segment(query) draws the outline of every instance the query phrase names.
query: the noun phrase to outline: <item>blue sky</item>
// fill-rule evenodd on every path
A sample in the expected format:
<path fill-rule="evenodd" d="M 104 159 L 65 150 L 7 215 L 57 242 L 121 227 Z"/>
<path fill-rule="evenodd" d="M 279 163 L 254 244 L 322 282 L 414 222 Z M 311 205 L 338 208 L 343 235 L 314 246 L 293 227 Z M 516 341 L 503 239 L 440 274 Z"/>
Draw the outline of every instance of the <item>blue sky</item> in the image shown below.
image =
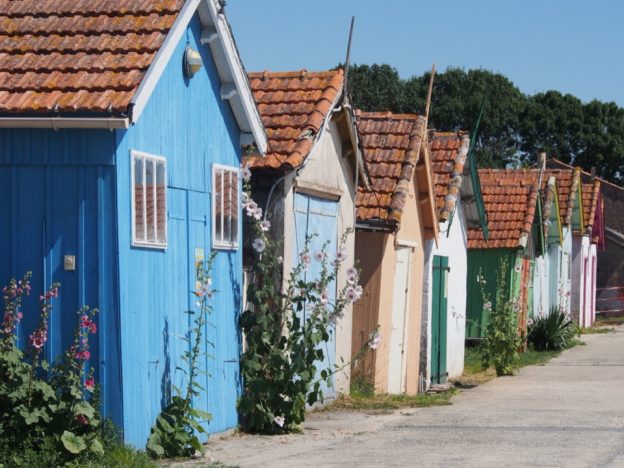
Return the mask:
<path fill-rule="evenodd" d="M 524 92 L 530 94 L 551 89 L 573 94 L 585 101 L 596 99 L 624 104 L 624 1 L 610 0 L 428 0 L 228 0 L 226 10 L 246 68 L 250 71 L 307 69 L 320 70 L 329 68 L 344 60 L 351 15 L 356 17 L 352 51 L 352 63 L 387 63 L 395 67 L 403 78 L 429 70 L 434 61 L 440 71 L 450 66 L 489 69 L 506 75 Z"/>

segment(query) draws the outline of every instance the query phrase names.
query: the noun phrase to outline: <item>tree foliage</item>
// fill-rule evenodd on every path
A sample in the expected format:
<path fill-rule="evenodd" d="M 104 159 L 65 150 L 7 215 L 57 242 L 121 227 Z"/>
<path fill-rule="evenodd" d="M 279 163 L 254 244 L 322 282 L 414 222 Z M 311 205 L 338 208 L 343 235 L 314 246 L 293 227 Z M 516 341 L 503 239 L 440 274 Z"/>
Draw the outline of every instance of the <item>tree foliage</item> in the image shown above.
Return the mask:
<path fill-rule="evenodd" d="M 585 103 L 573 95 L 550 91 L 529 96 L 523 93 L 506 76 L 483 69 L 469 70 L 449 68 L 443 72 L 437 73 L 434 82 L 429 120 L 430 126 L 441 131 L 472 130 L 475 126 L 483 98 L 487 93 L 487 101 L 476 144 L 477 158 L 481 167 L 498 167 L 528 165 L 535 163 L 539 152 L 544 151 L 550 156 L 589 169 L 594 165 L 599 176 L 617 183 L 624 183 L 624 160 L 620 157 L 624 152 L 624 110 L 612 102 L 593 101 Z M 426 98 L 431 72 L 401 80 L 396 68 L 386 65 L 353 65 L 349 72 L 349 85 L 355 105 L 364 111 L 390 111 L 400 113 L 424 113 Z"/>

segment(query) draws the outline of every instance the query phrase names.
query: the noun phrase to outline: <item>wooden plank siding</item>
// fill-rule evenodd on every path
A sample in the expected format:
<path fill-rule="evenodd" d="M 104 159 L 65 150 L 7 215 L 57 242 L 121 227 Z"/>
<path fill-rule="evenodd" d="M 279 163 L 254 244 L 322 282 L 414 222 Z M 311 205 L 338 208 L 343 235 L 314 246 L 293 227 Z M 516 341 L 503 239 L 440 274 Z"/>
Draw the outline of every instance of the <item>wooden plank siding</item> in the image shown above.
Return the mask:
<path fill-rule="evenodd" d="M 238 168 L 240 164 L 240 132 L 229 104 L 220 98 L 221 83 L 209 47 L 200 45 L 201 24 L 196 14 L 176 49 L 137 124 L 128 130 L 117 132 L 117 193 L 121 323 L 122 368 L 124 384 L 133 391 L 124 391 L 124 428 L 126 439 L 136 445 L 144 444 L 150 428 L 167 398 L 169 381 L 179 386 L 186 380 L 179 357 L 186 347 L 179 337 L 185 333 L 192 320 L 186 311 L 195 309 L 195 250 L 202 249 L 207 258 L 212 248 L 211 201 L 213 163 Z M 239 360 L 240 354 L 240 337 L 238 319 L 242 304 L 242 256 L 239 248 L 219 250 L 213 270 L 213 287 L 218 291 L 211 302 L 215 309 L 205 329 L 206 337 L 205 350 L 210 356 L 202 361 L 202 369 L 208 372 L 200 383 L 206 389 L 196 403 L 198 407 L 213 414 L 213 420 L 206 424 L 206 429 L 212 433 L 235 427 L 238 422 L 236 403 L 240 390 Z M 131 149 L 164 157 L 167 163 L 168 246 L 162 250 L 131 246 Z M 204 67 L 191 79 L 186 78 L 181 65 L 187 44 L 201 52 Z M 242 239 L 241 226 L 237 226 L 240 246 Z M 239 220 L 242 213 L 237 205 Z"/>
<path fill-rule="evenodd" d="M 352 348 L 354 353 L 361 349 L 367 342 L 370 334 L 377 326 L 379 319 L 381 280 L 382 258 L 385 251 L 385 246 L 390 236 L 386 233 L 357 230 L 355 238 L 355 257 L 359 262 L 358 267 L 360 271 L 360 283 L 363 287 L 363 297 L 353 305 L 353 321 Z M 375 373 L 375 351 L 364 354 L 363 358 L 352 365 L 352 377 L 353 381 L 363 380 L 373 385 Z"/>

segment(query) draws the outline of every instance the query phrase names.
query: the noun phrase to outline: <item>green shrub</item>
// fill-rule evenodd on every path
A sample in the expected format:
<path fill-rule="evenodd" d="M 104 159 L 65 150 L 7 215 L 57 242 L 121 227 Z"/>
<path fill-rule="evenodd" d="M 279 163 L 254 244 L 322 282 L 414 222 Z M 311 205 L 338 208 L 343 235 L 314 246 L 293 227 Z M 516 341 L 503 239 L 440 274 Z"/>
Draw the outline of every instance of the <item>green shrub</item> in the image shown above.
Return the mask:
<path fill-rule="evenodd" d="M 98 400 L 98 390 L 88 365 L 90 357 L 89 336 L 98 330 L 93 319 L 98 310 L 84 307 L 78 311 L 78 320 L 72 345 L 53 365 L 41 357 L 48 338 L 48 324 L 53 302 L 59 293 L 59 283 L 52 284 L 40 298 L 39 324 L 29 336 L 25 351 L 17 347 L 16 330 L 25 313 L 22 308 L 22 298 L 30 293 L 30 283 L 31 273 L 27 273 L 21 281 L 12 280 L 3 290 L 4 313 L 0 329 L 0 439 L 6 447 L 0 453 L 0 463 L 9 466 L 27 465 L 41 453 L 50 453 L 52 466 L 82 458 L 88 454 L 101 455 L 105 452 L 98 432 L 101 421 Z"/>
<path fill-rule="evenodd" d="M 556 306 L 551 309 L 549 314 L 545 316 L 541 314 L 528 322 L 528 332 L 527 336 L 529 345 L 536 350 L 541 351 L 557 351 L 566 348 L 570 340 L 574 337 L 576 330 L 575 324 L 569 318 L 563 309 Z"/>
<path fill-rule="evenodd" d="M 518 366 L 519 358 L 519 349 L 523 342 L 518 332 L 518 299 L 508 300 L 507 278 L 508 264 L 506 260 L 502 260 L 499 265 L 497 283 L 496 306 L 492 307 L 491 301 L 481 284 L 485 312 L 490 314 L 482 344 L 482 366 L 484 370 L 493 365 L 496 371 L 497 376 L 506 375 L 511 375 Z"/>

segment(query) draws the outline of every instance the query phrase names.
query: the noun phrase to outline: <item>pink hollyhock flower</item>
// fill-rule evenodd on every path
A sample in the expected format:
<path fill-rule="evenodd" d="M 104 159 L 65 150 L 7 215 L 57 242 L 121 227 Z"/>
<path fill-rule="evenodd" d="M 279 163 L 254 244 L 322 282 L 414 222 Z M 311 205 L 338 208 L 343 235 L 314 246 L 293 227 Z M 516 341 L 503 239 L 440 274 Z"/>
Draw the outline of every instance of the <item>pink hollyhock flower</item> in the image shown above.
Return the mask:
<path fill-rule="evenodd" d="M 85 386 L 86 390 L 90 391 L 94 391 L 93 390 L 95 386 L 95 382 L 93 378 L 92 378 L 85 380 Z"/>
<path fill-rule="evenodd" d="M 314 257 L 317 262 L 322 262 L 325 258 L 326 254 L 324 252 L 320 251 L 319 251 L 314 254 Z"/>
<path fill-rule="evenodd" d="M 250 169 L 248 165 L 247 165 L 242 168 L 242 177 L 245 182 L 248 182 L 250 179 L 252 174 Z"/>
<path fill-rule="evenodd" d="M 93 334 L 97 333 L 97 326 L 95 322 L 91 322 L 90 327 L 89 325 L 89 330 L 91 334 Z"/>
<path fill-rule="evenodd" d="M 81 414 L 80 414 L 75 417 L 78 422 L 83 425 L 87 425 L 89 421 L 88 422 L 88 418 L 85 415 Z"/>
<path fill-rule="evenodd" d="M 265 250 L 266 246 L 266 245 L 265 241 L 261 238 L 257 238 L 253 240 L 252 246 L 256 252 L 261 253 Z"/>
<path fill-rule="evenodd" d="M 269 231 L 271 225 L 269 221 L 267 220 L 265 220 L 260 223 L 260 228 L 265 232 Z"/>
<path fill-rule="evenodd" d="M 33 348 L 37 349 L 41 349 L 44 345 L 46 340 L 44 335 L 40 333 L 36 332 L 30 335 L 30 344 Z"/>
<path fill-rule="evenodd" d="M 82 315 L 81 318 L 81 327 L 85 328 L 89 328 L 91 324 L 91 321 L 87 315 Z"/>
<path fill-rule="evenodd" d="M 329 298 L 327 290 L 325 290 L 321 293 L 320 298 L 320 302 L 324 305 L 328 304 Z"/>
<path fill-rule="evenodd" d="M 369 336 L 369 338 L 368 347 L 373 350 L 376 350 L 379 346 L 381 342 L 382 335 L 380 334 L 378 330 L 374 330 Z"/>

